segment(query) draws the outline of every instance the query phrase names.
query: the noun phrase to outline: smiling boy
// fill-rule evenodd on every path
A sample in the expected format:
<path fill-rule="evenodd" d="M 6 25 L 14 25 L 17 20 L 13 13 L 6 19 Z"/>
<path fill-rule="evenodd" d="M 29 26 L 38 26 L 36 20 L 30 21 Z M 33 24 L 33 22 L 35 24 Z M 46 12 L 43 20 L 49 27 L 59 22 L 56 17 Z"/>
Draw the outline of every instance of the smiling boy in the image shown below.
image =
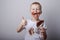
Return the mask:
<path fill-rule="evenodd" d="M 20 23 L 18 29 L 17 27 L 17 32 L 20 32 L 24 29 L 26 29 L 27 32 L 26 33 L 25 40 L 46 40 L 47 37 L 46 32 L 46 28 L 44 22 L 44 20 L 39 19 L 39 18 L 42 13 L 42 8 L 40 3 L 38 2 L 33 2 L 30 7 L 31 15 L 32 16 L 30 20 L 28 20 L 23 17 L 22 18 L 22 22 Z M 35 36 L 36 36 L 36 37 L 35 38 Z"/>

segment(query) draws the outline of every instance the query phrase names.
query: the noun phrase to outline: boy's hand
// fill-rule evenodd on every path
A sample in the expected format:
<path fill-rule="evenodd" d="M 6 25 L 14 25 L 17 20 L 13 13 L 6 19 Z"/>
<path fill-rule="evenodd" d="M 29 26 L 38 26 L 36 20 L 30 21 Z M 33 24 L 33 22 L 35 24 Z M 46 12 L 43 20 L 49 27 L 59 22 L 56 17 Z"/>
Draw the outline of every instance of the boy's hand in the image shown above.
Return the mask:
<path fill-rule="evenodd" d="M 43 33 L 45 32 L 45 29 L 42 27 L 40 27 L 40 32 Z"/>
<path fill-rule="evenodd" d="M 27 21 L 23 16 L 22 18 L 22 22 L 21 23 L 23 26 L 27 25 Z"/>
<path fill-rule="evenodd" d="M 34 28 L 30 28 L 29 31 L 30 36 L 31 35 L 34 34 Z"/>
<path fill-rule="evenodd" d="M 22 21 L 21 22 L 18 26 L 20 27 L 17 28 L 17 32 L 21 32 L 25 27 L 26 24 L 27 26 L 27 20 L 23 17 L 22 16 Z"/>
<path fill-rule="evenodd" d="M 40 31 L 41 35 L 45 40 L 47 38 L 46 31 L 43 27 L 40 27 Z"/>

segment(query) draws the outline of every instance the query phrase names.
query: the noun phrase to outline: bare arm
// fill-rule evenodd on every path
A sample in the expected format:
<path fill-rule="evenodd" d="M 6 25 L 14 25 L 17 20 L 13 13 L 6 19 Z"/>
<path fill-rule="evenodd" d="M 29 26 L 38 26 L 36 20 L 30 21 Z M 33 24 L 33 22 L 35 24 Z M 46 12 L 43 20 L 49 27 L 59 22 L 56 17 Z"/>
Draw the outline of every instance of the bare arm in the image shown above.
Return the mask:
<path fill-rule="evenodd" d="M 40 31 L 40 35 L 43 40 L 46 40 L 47 38 L 46 30 L 47 28 L 44 23 L 44 20 L 39 20 L 41 21 L 37 22 L 37 26 Z"/>
<path fill-rule="evenodd" d="M 25 27 L 27 24 L 27 20 L 23 17 L 22 16 L 22 20 L 20 24 L 18 25 L 17 32 L 21 32 Z"/>
<path fill-rule="evenodd" d="M 47 38 L 46 29 L 42 28 L 41 31 L 41 35 L 42 35 L 44 40 L 48 39 Z"/>
<path fill-rule="evenodd" d="M 19 23 L 17 30 L 17 32 L 20 32 L 24 29 L 24 25 L 20 24 Z"/>

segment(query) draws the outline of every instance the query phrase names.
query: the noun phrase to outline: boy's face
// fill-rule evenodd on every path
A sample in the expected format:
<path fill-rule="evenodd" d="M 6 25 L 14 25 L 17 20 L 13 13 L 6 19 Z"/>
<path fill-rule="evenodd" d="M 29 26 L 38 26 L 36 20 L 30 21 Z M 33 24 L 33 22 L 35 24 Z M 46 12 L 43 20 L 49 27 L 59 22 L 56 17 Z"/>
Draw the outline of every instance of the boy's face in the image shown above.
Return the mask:
<path fill-rule="evenodd" d="M 40 6 L 37 4 L 32 4 L 31 7 L 31 15 L 34 17 L 32 18 L 38 19 L 41 13 Z"/>

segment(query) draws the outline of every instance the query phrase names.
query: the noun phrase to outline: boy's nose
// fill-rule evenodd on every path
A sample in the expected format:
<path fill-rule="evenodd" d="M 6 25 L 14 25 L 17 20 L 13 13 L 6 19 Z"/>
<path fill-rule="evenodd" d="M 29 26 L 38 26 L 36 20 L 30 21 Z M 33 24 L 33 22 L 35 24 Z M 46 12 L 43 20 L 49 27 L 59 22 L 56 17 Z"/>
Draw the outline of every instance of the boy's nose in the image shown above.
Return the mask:
<path fill-rule="evenodd" d="M 35 10 L 34 13 L 37 13 L 37 10 Z"/>

